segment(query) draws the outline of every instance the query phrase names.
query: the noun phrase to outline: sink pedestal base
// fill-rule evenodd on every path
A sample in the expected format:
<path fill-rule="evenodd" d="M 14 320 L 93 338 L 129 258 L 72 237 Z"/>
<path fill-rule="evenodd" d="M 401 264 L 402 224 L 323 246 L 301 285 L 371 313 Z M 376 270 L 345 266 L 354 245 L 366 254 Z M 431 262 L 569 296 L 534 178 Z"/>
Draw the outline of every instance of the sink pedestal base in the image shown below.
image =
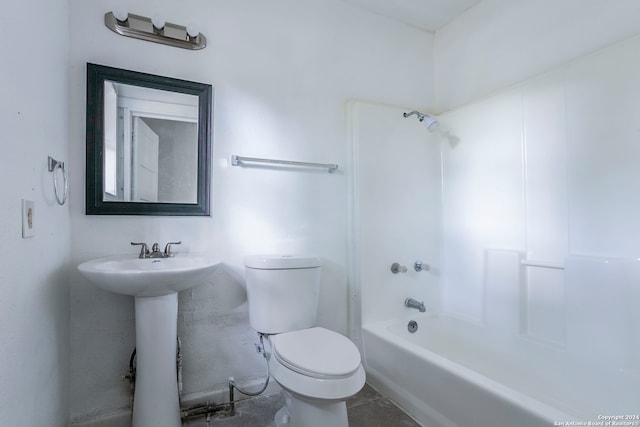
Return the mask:
<path fill-rule="evenodd" d="M 178 293 L 154 297 L 135 297 L 136 351 L 136 379 L 133 414 L 133 427 L 181 427 L 180 407 L 176 369 L 177 314 L 178 308 Z"/>

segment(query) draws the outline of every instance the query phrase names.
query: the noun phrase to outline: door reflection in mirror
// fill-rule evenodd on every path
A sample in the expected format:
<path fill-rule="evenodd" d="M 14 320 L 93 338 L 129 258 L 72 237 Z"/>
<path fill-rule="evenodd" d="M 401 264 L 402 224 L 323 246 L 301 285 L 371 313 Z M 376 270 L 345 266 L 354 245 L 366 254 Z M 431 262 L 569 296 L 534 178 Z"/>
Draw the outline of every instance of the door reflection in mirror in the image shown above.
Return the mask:
<path fill-rule="evenodd" d="M 104 81 L 104 201 L 179 203 L 197 203 L 198 136 L 198 96 L 130 85 L 109 81 Z"/>

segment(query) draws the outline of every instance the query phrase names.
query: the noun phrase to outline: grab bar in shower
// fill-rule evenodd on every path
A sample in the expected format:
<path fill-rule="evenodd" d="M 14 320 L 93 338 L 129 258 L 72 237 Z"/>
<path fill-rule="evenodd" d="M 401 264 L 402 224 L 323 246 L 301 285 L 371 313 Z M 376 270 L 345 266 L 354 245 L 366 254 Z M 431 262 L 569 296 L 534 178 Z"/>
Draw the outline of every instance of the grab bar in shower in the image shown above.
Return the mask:
<path fill-rule="evenodd" d="M 563 269 L 565 268 L 563 263 L 553 262 L 548 261 L 528 260 L 521 260 L 520 263 L 524 266 L 537 267 L 555 269 Z"/>
<path fill-rule="evenodd" d="M 239 166 L 243 163 L 262 163 L 289 166 L 319 168 L 327 169 L 330 174 L 334 172 L 340 167 L 336 164 L 332 164 L 316 163 L 282 160 L 246 157 L 242 157 L 237 155 L 231 155 L 231 164 L 234 166 Z"/>

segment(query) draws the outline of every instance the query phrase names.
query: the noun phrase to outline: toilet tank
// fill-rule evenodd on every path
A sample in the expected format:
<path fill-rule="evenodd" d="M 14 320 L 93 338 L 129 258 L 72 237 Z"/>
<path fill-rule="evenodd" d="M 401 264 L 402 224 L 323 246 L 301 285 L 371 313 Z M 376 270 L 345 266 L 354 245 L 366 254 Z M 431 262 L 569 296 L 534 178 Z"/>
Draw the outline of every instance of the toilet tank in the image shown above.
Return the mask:
<path fill-rule="evenodd" d="M 246 279 L 250 322 L 253 329 L 263 333 L 272 334 L 307 328 L 315 326 L 319 295 L 321 262 L 319 258 L 314 256 L 276 255 L 256 255 L 244 257 Z"/>

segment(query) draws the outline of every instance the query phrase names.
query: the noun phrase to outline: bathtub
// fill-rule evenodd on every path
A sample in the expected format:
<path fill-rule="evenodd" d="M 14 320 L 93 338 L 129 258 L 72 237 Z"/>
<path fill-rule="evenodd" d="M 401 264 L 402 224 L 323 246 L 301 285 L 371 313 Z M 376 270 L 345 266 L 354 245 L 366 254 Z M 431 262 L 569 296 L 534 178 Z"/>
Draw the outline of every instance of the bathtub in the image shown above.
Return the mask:
<path fill-rule="evenodd" d="M 368 381 L 372 386 L 388 396 L 425 427 L 528 427 L 582 425 L 617 425 L 640 426 L 640 378 L 621 371 L 593 365 L 579 357 L 570 357 L 565 349 L 558 348 L 515 335 L 510 337 L 490 333 L 484 326 L 447 316 L 415 315 L 410 318 L 418 322 L 418 330 L 411 334 L 407 329 L 408 319 L 377 322 L 363 325 L 363 352 Z"/>

